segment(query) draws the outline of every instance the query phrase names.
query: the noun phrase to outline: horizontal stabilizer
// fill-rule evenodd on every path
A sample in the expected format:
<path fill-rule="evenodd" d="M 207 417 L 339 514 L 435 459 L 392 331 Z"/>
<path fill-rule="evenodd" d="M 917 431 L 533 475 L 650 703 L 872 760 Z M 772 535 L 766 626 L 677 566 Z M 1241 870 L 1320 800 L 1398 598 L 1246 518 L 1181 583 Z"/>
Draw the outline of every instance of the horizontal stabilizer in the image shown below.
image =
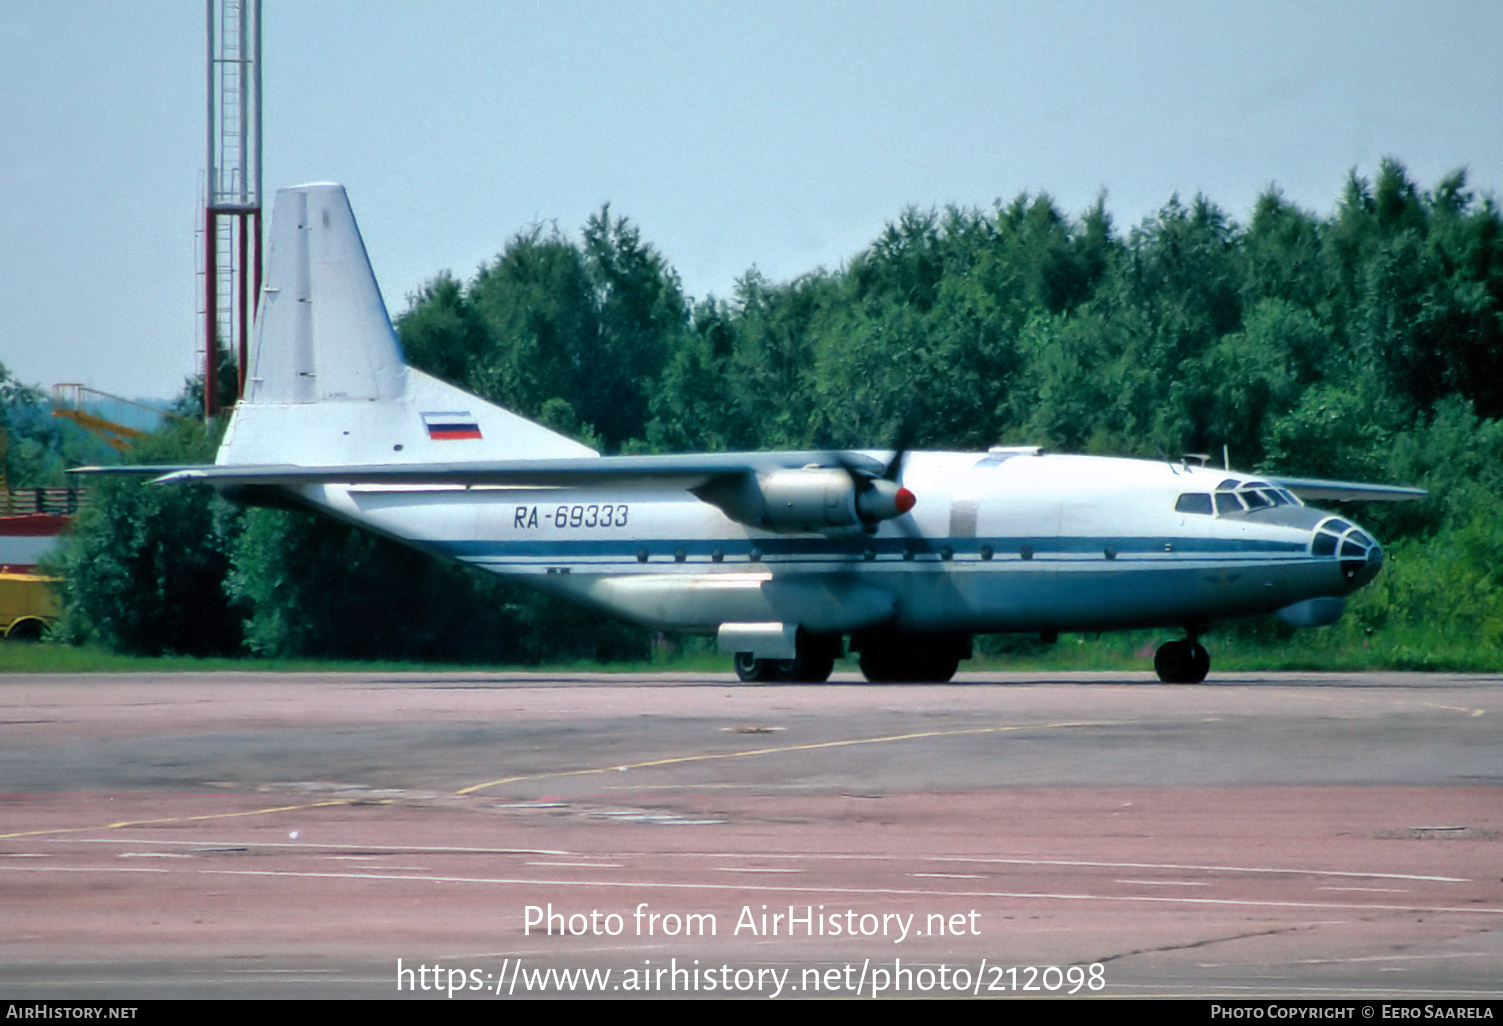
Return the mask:
<path fill-rule="evenodd" d="M 67 473 L 76 475 L 146 477 L 157 479 L 164 479 L 169 476 L 183 472 L 210 468 L 204 465 L 166 465 L 144 464 L 123 464 L 125 465 L 86 466 L 67 469 Z"/>

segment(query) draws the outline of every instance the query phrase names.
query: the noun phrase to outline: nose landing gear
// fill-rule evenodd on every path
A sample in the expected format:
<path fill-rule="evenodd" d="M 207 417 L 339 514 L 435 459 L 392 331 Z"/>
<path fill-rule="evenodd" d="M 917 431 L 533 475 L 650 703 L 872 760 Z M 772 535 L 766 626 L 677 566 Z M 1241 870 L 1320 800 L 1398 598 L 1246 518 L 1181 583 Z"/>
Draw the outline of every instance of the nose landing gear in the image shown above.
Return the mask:
<path fill-rule="evenodd" d="M 1154 658 L 1154 668 L 1160 680 L 1165 683 L 1191 684 L 1203 682 L 1209 672 L 1210 660 L 1208 652 L 1193 636 L 1185 639 L 1166 642 L 1159 647 Z"/>

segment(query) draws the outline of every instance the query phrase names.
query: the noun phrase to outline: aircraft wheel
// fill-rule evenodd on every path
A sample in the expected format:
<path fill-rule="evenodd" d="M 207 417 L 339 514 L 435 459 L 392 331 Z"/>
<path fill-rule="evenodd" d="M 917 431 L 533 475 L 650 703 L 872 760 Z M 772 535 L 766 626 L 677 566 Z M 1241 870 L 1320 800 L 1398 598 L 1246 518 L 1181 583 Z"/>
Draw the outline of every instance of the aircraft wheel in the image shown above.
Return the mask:
<path fill-rule="evenodd" d="M 785 683 L 819 683 L 827 680 L 833 669 L 834 659 L 827 654 L 800 654 L 796 659 L 771 661 L 772 679 Z"/>
<path fill-rule="evenodd" d="M 960 656 L 944 647 L 937 649 L 898 647 L 864 647 L 861 651 L 861 675 L 873 683 L 946 683 L 960 667 Z"/>
<path fill-rule="evenodd" d="M 1162 644 L 1157 650 L 1154 657 L 1154 669 L 1162 683 L 1181 683 L 1188 669 L 1189 655 L 1187 643 L 1180 641 L 1170 641 Z"/>
<path fill-rule="evenodd" d="M 739 652 L 735 654 L 734 663 L 738 678 L 744 682 L 775 681 L 783 683 L 818 683 L 826 681 L 833 670 L 834 662 L 843 652 L 840 638 L 805 634 L 801 629 L 796 640 L 796 656 L 791 659 L 757 659 L 752 652 Z"/>
<path fill-rule="evenodd" d="M 833 638 L 808 634 L 800 629 L 796 642 L 796 655 L 794 659 L 769 661 L 772 679 L 787 683 L 819 683 L 827 681 L 833 669 L 834 661 L 843 651 L 839 637 Z"/>
<path fill-rule="evenodd" d="M 758 682 L 767 680 L 771 675 L 770 661 L 756 659 L 752 652 L 737 652 L 734 657 L 734 667 L 739 680 L 743 682 Z"/>
<path fill-rule="evenodd" d="M 959 658 L 956 654 L 930 651 L 906 651 L 887 649 L 868 649 L 862 651 L 860 661 L 861 672 L 870 683 L 947 683 L 958 670 Z"/>
<path fill-rule="evenodd" d="M 1191 678 L 1188 683 L 1202 683 L 1208 675 L 1211 663 L 1209 654 L 1202 644 L 1193 641 L 1190 645 L 1191 659 Z"/>
<path fill-rule="evenodd" d="M 828 681 L 834 667 L 835 657 L 830 655 L 826 655 L 812 661 L 806 671 L 805 682 L 812 683 L 822 683 Z"/>
<path fill-rule="evenodd" d="M 1203 682 L 1208 672 L 1210 665 L 1209 653 L 1198 643 L 1186 639 L 1166 642 L 1157 649 L 1154 660 L 1155 671 L 1162 682 L 1187 684 Z"/>
<path fill-rule="evenodd" d="M 862 674 L 869 683 L 900 683 L 908 680 L 908 675 L 904 673 L 903 661 L 890 651 L 866 648 L 861 651 L 859 663 Z"/>
<path fill-rule="evenodd" d="M 943 655 L 935 653 L 926 653 L 919 661 L 918 671 L 915 675 L 915 680 L 925 683 L 945 683 L 950 681 L 958 670 L 959 658 L 954 655 Z"/>

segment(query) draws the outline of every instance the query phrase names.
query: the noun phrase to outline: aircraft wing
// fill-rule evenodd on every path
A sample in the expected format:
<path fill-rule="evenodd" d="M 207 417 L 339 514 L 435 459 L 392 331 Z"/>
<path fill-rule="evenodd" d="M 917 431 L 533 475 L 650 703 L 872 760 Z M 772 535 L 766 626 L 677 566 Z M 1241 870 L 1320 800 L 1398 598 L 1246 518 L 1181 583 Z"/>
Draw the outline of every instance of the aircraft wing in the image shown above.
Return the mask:
<path fill-rule="evenodd" d="M 1304 500 L 1373 501 L 1405 501 L 1424 498 L 1430 493 L 1422 489 L 1376 484 L 1287 477 L 1269 477 L 1269 481 L 1288 490 Z"/>
<path fill-rule="evenodd" d="M 630 486 L 698 488 L 725 478 L 810 466 L 841 467 L 875 478 L 882 476 L 886 465 L 876 459 L 857 452 L 793 451 L 573 458 L 476 462 L 319 466 L 275 465 L 131 466 L 78 468 L 72 473 L 152 476 L 155 483 L 205 483 L 219 485 L 295 486 L 316 484 L 433 485 L 498 485 L 548 487 Z"/>

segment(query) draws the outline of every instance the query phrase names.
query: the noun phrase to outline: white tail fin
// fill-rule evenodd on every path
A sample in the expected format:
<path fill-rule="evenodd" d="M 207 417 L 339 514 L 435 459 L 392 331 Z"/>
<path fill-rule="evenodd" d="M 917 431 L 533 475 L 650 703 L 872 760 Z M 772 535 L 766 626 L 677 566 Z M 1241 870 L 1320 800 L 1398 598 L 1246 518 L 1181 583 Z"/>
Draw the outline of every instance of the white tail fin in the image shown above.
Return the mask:
<path fill-rule="evenodd" d="M 217 463 L 317 465 L 448 462 L 592 456 L 595 451 L 405 365 L 345 191 L 341 185 L 320 183 L 279 190 L 273 208 L 266 280 L 260 299 L 246 389 L 219 451 Z"/>
<path fill-rule="evenodd" d="M 247 380 L 245 402 L 280 404 L 346 400 L 387 401 L 401 398 L 406 383 L 401 353 L 343 186 L 316 184 L 281 190 L 276 195 L 272 216 L 267 279 L 260 299 L 254 348 Z"/>

